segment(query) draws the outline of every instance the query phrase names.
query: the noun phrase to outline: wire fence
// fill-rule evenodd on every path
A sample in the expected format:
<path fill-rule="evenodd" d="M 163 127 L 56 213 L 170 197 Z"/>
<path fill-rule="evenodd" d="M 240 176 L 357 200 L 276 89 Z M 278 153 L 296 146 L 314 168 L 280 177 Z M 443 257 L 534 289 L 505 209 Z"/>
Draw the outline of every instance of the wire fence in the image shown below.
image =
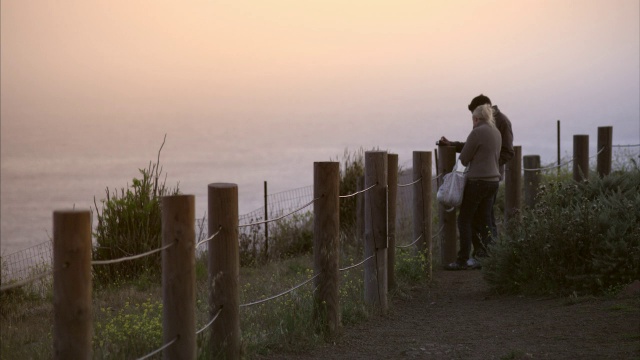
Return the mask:
<path fill-rule="evenodd" d="M 278 217 L 287 212 L 299 208 L 313 199 L 313 186 L 311 185 L 267 195 L 267 200 L 266 200 L 268 211 L 267 216 L 270 218 Z M 265 208 L 262 206 L 246 214 L 239 216 L 239 225 L 245 225 L 254 224 L 260 222 L 265 221 Z"/>
<path fill-rule="evenodd" d="M 637 158 L 640 159 L 640 144 L 632 144 L 628 145 L 613 145 L 611 146 L 614 153 L 614 159 L 616 162 L 614 168 L 626 168 L 628 163 L 635 161 L 631 159 Z M 553 170 L 567 166 L 577 159 L 573 157 L 560 162 L 560 164 L 550 165 L 538 168 L 523 168 L 523 171 L 535 172 L 542 171 Z M 589 160 L 593 160 L 605 150 L 605 148 L 601 148 L 596 154 L 589 157 Z M 639 148 L 636 154 L 632 153 L 634 148 Z M 624 160 L 620 160 L 619 158 L 624 158 Z"/>
<path fill-rule="evenodd" d="M 53 259 L 53 243 L 51 239 L 47 241 L 2 257 L 2 264 L 1 269 L 3 282 L 6 282 L 7 280 L 20 281 L 49 270 Z"/>
<path fill-rule="evenodd" d="M 35 276 L 50 269 L 53 257 L 53 245 L 51 239 L 31 247 L 3 256 L 1 269 L 3 282 L 12 281 L 18 282 Z M 269 212 L 267 217 L 274 221 L 287 216 L 286 213 L 297 210 L 301 210 L 307 206 L 313 198 L 313 185 L 267 195 L 267 200 Z M 245 214 L 239 216 L 240 234 L 248 235 L 252 231 L 263 232 L 258 226 L 265 223 L 264 206 Z M 201 239 L 207 232 L 207 223 L 205 219 L 198 219 L 196 226 Z M 196 247 L 198 247 L 211 238 L 200 240 Z M 145 254 L 135 255 L 136 259 L 145 256 Z"/>
<path fill-rule="evenodd" d="M 551 170 L 555 169 L 560 168 L 569 164 L 576 160 L 576 158 L 575 157 L 568 160 L 557 165 L 551 165 L 546 167 L 538 168 L 523 168 L 523 172 L 527 171 L 532 172 Z M 588 158 L 590 160 L 595 158 L 605 150 L 605 148 L 602 148 L 594 155 Z"/>
<path fill-rule="evenodd" d="M 264 230 L 258 226 L 266 223 L 276 221 L 308 207 L 313 200 L 313 187 L 312 185 L 267 195 L 268 213 L 267 217 L 271 220 L 265 220 L 264 206 L 239 216 L 240 234 L 249 235 L 252 231 L 261 234 Z M 52 262 L 52 240 L 47 241 L 2 257 L 2 279 L 17 281 L 31 277 L 48 269 Z M 410 203 L 412 194 L 411 186 L 421 181 L 420 179 L 411 182 L 412 172 L 403 170 L 398 179 L 408 183 L 398 185 L 398 197 L 400 206 Z M 206 219 L 199 219 L 196 224 L 201 239 L 208 232 Z M 355 193 L 346 195 L 341 195 L 340 198 L 346 198 L 356 196 L 375 186 L 375 185 Z M 211 238 L 200 240 L 196 247 L 198 247 Z M 404 211 L 402 216 L 407 216 L 408 211 Z M 145 256 L 143 254 L 139 254 L 137 258 Z M 306 210 L 312 213 L 312 208 Z M 438 175 L 432 179 L 438 179 Z"/>
<path fill-rule="evenodd" d="M 1 287 L 2 291 L 21 286 L 50 275 L 52 271 L 50 269 L 52 261 L 52 240 L 48 241 L 3 257 L 3 271 L 2 276 L 6 283 L 8 278 L 11 282 Z M 319 198 L 303 203 L 312 196 L 313 185 L 273 194 L 269 209 L 271 214 L 279 214 L 278 217 L 267 220 L 263 220 L 257 215 L 263 207 L 243 216 L 238 217 L 243 219 L 243 223 L 239 223 L 239 229 L 260 225 L 280 220 L 304 209 L 313 204 Z M 162 247 L 143 253 L 115 259 L 105 260 L 92 260 L 91 265 L 107 265 L 142 258 L 164 250 L 175 244 L 171 243 Z M 197 242 L 196 248 L 212 239 L 220 233 L 221 227 L 209 237 Z M 363 193 L 375 187 L 377 184 L 358 192 L 340 197 L 352 197 Z M 206 228 L 203 221 L 197 224 L 200 228 L 199 233 L 203 233 Z M 32 263 L 40 265 L 43 269 L 39 270 L 33 267 L 25 266 Z M 299 206 L 293 210 L 283 214 L 290 206 Z M 11 271 L 11 269 L 22 269 L 17 271 Z M 278 297 L 291 291 L 291 290 L 277 296 Z M 25 265 L 24 270 L 20 267 Z M 256 303 L 267 301 L 261 300 Z"/>
<path fill-rule="evenodd" d="M 267 218 L 272 221 L 265 219 L 264 205 L 248 213 L 239 216 L 240 236 L 249 237 L 263 236 L 264 228 L 259 225 L 281 219 L 308 207 L 313 200 L 313 186 L 312 185 L 266 195 L 266 200 L 268 209 Z M 1 274 L 3 281 L 21 282 L 25 279 L 35 277 L 42 273 L 49 271 L 52 263 L 52 241 L 48 240 L 39 244 L 7 255 L 2 256 Z M 421 181 L 422 179 L 413 180 L 411 171 L 404 170 L 400 173 L 398 179 L 398 226 L 406 226 L 412 221 L 410 208 L 413 185 Z M 615 149 L 621 149 L 621 154 L 627 157 L 636 156 L 630 153 L 636 148 L 640 148 L 640 144 L 611 145 Z M 553 165 L 532 169 L 523 169 L 523 171 L 544 171 L 556 169 L 570 164 L 575 159 L 571 158 L 558 165 Z M 207 232 L 207 225 L 205 219 L 197 221 L 198 232 L 201 239 Z M 353 197 L 369 189 L 365 189 L 353 194 L 339 196 L 341 198 Z M 595 159 L 604 149 L 600 149 L 597 153 L 588 159 Z M 442 175 L 436 175 L 431 180 L 436 180 Z M 199 246 L 208 239 L 199 241 Z M 313 209 L 308 209 L 305 211 L 312 213 Z M 434 190 L 438 188 L 434 185 Z"/>
<path fill-rule="evenodd" d="M 3 291 L 38 280 L 51 274 L 50 268 L 45 268 L 38 272 L 26 265 L 33 263 L 51 262 L 52 256 L 52 242 L 48 241 L 2 258 L 3 278 L 20 279 L 0 288 Z M 239 229 L 247 227 L 256 226 L 280 220 L 306 208 L 320 198 L 313 198 L 313 187 L 310 186 L 273 194 L 268 202 L 269 219 L 265 219 L 264 208 L 258 209 L 241 217 Z M 398 177 L 405 183 L 398 186 L 398 203 L 409 204 L 413 191 L 411 186 L 420 182 L 422 178 L 407 183 L 413 174 L 405 172 Z M 316 279 L 322 273 L 318 273 L 287 290 L 266 298 L 238 305 L 242 307 L 248 307 L 264 303 L 278 298 L 288 294 Z M 97 261 L 92 261 L 91 265 L 104 265 L 133 260 L 153 254 L 167 249 L 176 243 L 171 243 L 160 248 L 136 255 L 116 259 Z M 139 358 L 141 359 L 153 357 L 176 342 L 179 338 L 174 338 L 157 349 Z M 198 335 L 213 325 L 223 309 L 219 308 L 208 323 L 196 332 Z M 338 270 L 342 272 L 350 270 L 360 266 L 372 259 L 373 255 L 357 263 Z M 414 241 L 407 245 L 395 246 L 399 248 L 406 248 L 414 245 L 423 238 L 425 234 L 420 234 Z M 220 228 L 209 237 L 198 242 L 197 246 L 211 240 L 221 232 Z M 356 193 L 339 196 L 345 198 L 361 194 L 374 188 L 377 184 Z M 400 221 L 406 221 L 404 214 L 399 212 Z M 432 237 L 437 237 L 443 229 L 441 229 Z M 600 150 L 594 157 L 600 154 L 604 150 Z M 6 270 L 17 269 L 13 272 Z M 436 180 L 437 176 L 430 180 Z"/>

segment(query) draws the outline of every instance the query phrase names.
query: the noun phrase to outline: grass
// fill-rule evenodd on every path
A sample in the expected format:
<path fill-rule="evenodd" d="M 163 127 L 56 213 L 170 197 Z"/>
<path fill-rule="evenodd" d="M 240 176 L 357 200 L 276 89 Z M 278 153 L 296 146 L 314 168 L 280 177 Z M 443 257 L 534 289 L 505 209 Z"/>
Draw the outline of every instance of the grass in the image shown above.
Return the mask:
<path fill-rule="evenodd" d="M 93 290 L 94 341 L 94 358 L 133 358 L 142 356 L 162 346 L 162 313 L 160 282 L 154 276 L 140 276 L 134 279 L 117 280 Z M 241 308 L 242 353 L 247 359 L 259 354 L 303 352 L 324 342 L 324 336 L 312 325 L 313 313 L 313 281 L 295 290 L 271 301 Z M 0 293 L 0 353 L 3 358 L 47 359 L 52 357 L 52 330 L 53 312 L 51 279 L 47 278 L 13 290 Z M 250 266 L 240 268 L 240 303 L 244 304 L 278 294 L 308 279 L 313 275 L 311 255 L 303 251 L 285 251 L 279 262 L 264 263 L 253 261 Z M 364 304 L 363 267 L 358 267 L 341 273 L 339 289 L 342 325 L 346 326 L 359 323 L 369 318 L 376 310 Z M 426 280 L 427 257 L 398 248 L 396 255 L 397 288 L 392 291 L 391 296 L 406 296 L 410 288 Z M 201 253 L 196 262 L 196 328 L 200 329 L 209 322 L 207 274 L 206 258 Z M 513 264 L 508 262 L 496 264 L 493 281 L 510 283 L 514 280 L 508 277 L 523 271 L 523 265 L 530 256 L 513 258 L 507 256 L 505 260 L 518 260 Z M 523 254 L 540 253 L 534 260 L 536 265 L 549 254 L 546 239 L 558 237 L 546 227 L 540 231 L 540 242 L 526 242 Z M 362 246 L 352 239 L 347 237 L 341 241 L 341 267 L 359 262 L 362 258 Z M 601 293 L 612 295 L 618 292 L 627 279 L 623 281 L 597 283 Z M 208 358 L 209 341 L 208 330 L 197 337 L 199 358 Z M 611 247 L 602 250 L 602 261 L 611 260 L 604 255 L 628 256 L 627 252 Z M 590 298 L 572 289 L 567 304 L 574 304 Z M 396 238 L 398 245 L 413 242 L 407 231 L 399 231 Z M 525 277 L 530 280 L 535 275 L 539 277 L 540 267 L 535 267 Z M 593 214 L 593 208 L 584 205 L 577 214 Z M 555 206 L 548 206 L 548 211 L 562 209 L 557 203 L 561 197 L 553 197 Z M 601 224 L 607 225 L 604 220 L 622 218 L 623 213 L 603 219 L 599 218 Z M 514 351 L 504 358 L 519 358 L 524 354 Z M 511 254 L 517 247 L 503 248 L 505 256 Z M 635 228 L 629 228 L 630 233 L 622 232 L 624 236 L 635 235 Z M 558 193 L 564 196 L 571 193 L 566 189 Z M 436 241 L 433 253 L 439 253 Z M 622 308 L 610 311 L 627 311 Z M 290 229 L 283 227 L 283 234 Z M 625 205 L 624 199 L 617 199 Z M 404 230 L 411 228 L 403 225 Z M 631 171 L 638 171 L 637 166 Z M 564 254 L 573 252 L 560 251 Z"/>
<path fill-rule="evenodd" d="M 162 298 L 160 284 L 143 277 L 138 280 L 121 281 L 116 285 L 93 289 L 94 340 L 93 345 L 94 358 L 122 359 L 140 357 L 162 346 Z M 322 332 L 310 324 L 313 317 L 313 280 L 307 284 L 287 294 L 270 301 L 240 308 L 242 352 L 244 357 L 249 358 L 259 354 L 304 352 L 325 342 Z M 2 293 L 0 299 L 2 321 L 0 325 L 0 353 L 3 359 L 23 358 L 40 359 L 51 358 L 53 339 L 53 310 L 51 278 L 33 284 Z M 305 254 L 266 264 L 240 268 L 240 303 L 244 304 L 266 298 L 288 290 L 313 276 L 312 254 Z M 363 266 L 341 272 L 339 290 L 342 326 L 348 326 L 365 321 L 376 310 L 364 304 L 363 283 Z M 197 263 L 196 329 L 200 329 L 209 322 L 206 256 L 199 256 Z M 426 279 L 418 274 L 424 272 L 411 270 L 412 265 L 421 264 L 422 259 L 413 257 L 407 252 L 400 252 L 397 262 L 397 273 L 399 289 L 393 292 L 397 295 L 408 292 L 409 288 Z M 209 346 L 209 332 L 205 331 L 197 337 L 199 358 L 206 358 Z M 358 250 L 342 253 L 341 267 L 360 262 L 362 257 Z"/>

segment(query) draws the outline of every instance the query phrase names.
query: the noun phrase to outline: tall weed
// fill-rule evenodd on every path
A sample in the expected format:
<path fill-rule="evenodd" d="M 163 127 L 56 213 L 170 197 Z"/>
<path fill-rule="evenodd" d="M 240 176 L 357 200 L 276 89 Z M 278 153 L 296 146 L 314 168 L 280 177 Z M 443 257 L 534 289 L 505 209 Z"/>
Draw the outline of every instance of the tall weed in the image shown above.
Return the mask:
<path fill-rule="evenodd" d="M 161 214 L 160 197 L 167 195 L 175 195 L 179 193 L 178 186 L 172 189 L 165 186 L 166 178 L 161 180 L 162 169 L 159 158 L 164 141 L 159 151 L 157 161 L 149 164 L 148 169 L 139 169 L 141 177 L 133 179 L 131 186 L 117 190 L 106 189 L 106 199 L 101 200 L 101 212 L 94 200 L 98 223 L 94 234 L 97 244 L 93 252 L 93 260 L 109 260 L 144 253 L 161 247 Z M 142 274 L 158 280 L 160 276 L 161 253 L 156 253 L 139 259 L 106 265 L 94 266 L 94 283 L 99 286 L 112 284 L 137 278 Z"/>

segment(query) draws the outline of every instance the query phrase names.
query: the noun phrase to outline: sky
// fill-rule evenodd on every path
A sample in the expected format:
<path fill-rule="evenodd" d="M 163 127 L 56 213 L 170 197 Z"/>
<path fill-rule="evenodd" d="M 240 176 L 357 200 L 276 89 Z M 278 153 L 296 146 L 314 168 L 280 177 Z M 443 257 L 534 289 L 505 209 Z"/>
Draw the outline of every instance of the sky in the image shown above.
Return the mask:
<path fill-rule="evenodd" d="M 640 2 L 636 0 L 396 0 L 305 1 L 293 0 L 254 1 L 190 0 L 89 1 L 73 0 L 1 0 L 1 119 L 3 156 L 18 155 L 62 138 L 68 128 L 84 130 L 88 134 L 124 140 L 137 139 L 137 145 L 155 152 L 163 134 L 194 141 L 248 139 L 255 144 L 251 133 L 269 134 L 269 140 L 258 140 L 260 146 L 286 142 L 293 137 L 304 147 L 431 148 L 441 135 L 463 140 L 469 130 L 467 103 L 480 92 L 489 96 L 513 122 L 516 143 L 526 148 L 555 147 L 556 121 L 561 120 L 565 141 L 571 141 L 570 134 L 596 134 L 597 126 L 614 126 L 614 143 L 640 144 Z M 90 138 L 73 145 L 98 157 L 100 149 L 93 149 Z M 150 133 L 149 140 L 138 135 L 135 131 Z"/>
<path fill-rule="evenodd" d="M 103 196 L 105 187 L 121 188 L 155 157 L 166 134 L 162 163 L 170 185 L 179 182 L 182 192 L 198 195 L 198 206 L 204 207 L 205 184 L 217 181 L 239 183 L 241 213 L 261 205 L 263 181 L 268 181 L 270 194 L 313 184 L 313 161 L 336 161 L 346 149 L 380 149 L 399 154 L 400 167 L 411 167 L 413 151 L 434 151 L 436 141 L 443 135 L 452 140 L 464 140 L 472 128 L 467 105 L 474 96 L 484 92 L 512 121 L 515 145 L 522 147 L 522 155 L 540 154 L 544 166 L 556 160 L 557 120 L 561 122 L 561 156 L 571 156 L 573 134 L 589 134 L 591 154 L 595 154 L 597 127 L 613 126 L 613 144 L 640 144 L 640 0 L 365 0 L 0 0 L 0 136 L 3 248 L 9 242 L 40 241 L 49 230 L 51 210 L 64 206 L 93 206 L 93 198 Z"/>

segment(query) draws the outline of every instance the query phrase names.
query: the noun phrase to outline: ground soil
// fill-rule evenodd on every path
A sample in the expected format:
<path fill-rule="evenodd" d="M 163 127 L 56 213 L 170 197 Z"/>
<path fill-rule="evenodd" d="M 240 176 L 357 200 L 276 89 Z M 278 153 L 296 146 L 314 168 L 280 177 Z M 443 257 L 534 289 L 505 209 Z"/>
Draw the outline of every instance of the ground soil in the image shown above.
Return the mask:
<path fill-rule="evenodd" d="M 302 359 L 306 360 L 327 359 L 640 359 L 640 296 L 636 293 L 597 298 L 589 297 L 570 298 L 566 297 L 541 298 L 499 295 L 490 291 L 479 270 L 470 270 L 449 272 L 440 270 L 435 272 L 432 284 L 414 289 L 406 296 L 395 297 L 386 315 L 375 315 L 365 322 L 354 326 L 344 327 L 341 335 L 333 342 L 304 353 L 274 354 L 259 359 Z"/>

